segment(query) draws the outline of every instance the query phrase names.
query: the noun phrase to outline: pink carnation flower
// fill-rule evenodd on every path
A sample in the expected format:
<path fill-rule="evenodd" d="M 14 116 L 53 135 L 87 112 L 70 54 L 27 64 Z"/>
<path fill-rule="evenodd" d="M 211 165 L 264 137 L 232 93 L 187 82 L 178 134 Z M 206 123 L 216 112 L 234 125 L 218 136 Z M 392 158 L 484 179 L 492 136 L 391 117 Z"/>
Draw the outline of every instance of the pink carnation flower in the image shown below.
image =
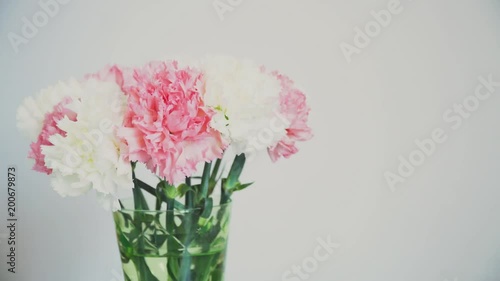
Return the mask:
<path fill-rule="evenodd" d="M 53 171 L 45 166 L 45 157 L 42 152 L 42 146 L 50 146 L 54 145 L 48 140 L 52 135 L 59 134 L 65 137 L 66 133 L 57 126 L 57 122 L 67 116 L 71 120 L 76 120 L 76 114 L 70 110 L 66 109 L 65 107 L 71 100 L 70 98 L 66 98 L 54 107 L 53 111 L 46 114 L 43 122 L 42 131 L 39 135 L 36 142 L 31 143 L 28 158 L 35 159 L 33 170 L 44 173 L 50 175 Z"/>
<path fill-rule="evenodd" d="M 86 80 L 93 78 L 97 79 L 101 81 L 111 82 L 115 82 L 124 92 L 124 79 L 122 70 L 118 67 L 118 66 L 115 65 L 111 66 L 107 66 L 101 70 L 97 73 L 87 74 L 85 77 Z"/>
<path fill-rule="evenodd" d="M 272 74 L 280 81 L 282 88 L 280 95 L 280 112 L 286 119 L 290 121 L 290 126 L 286 129 L 287 135 L 276 145 L 268 149 L 268 152 L 273 162 L 275 162 L 282 157 L 288 158 L 299 151 L 296 145 L 296 141 L 306 141 L 312 138 L 313 134 L 311 128 L 307 125 L 310 109 L 307 103 L 306 96 L 301 91 L 294 87 L 294 82 L 286 76 L 273 72 Z"/>
<path fill-rule="evenodd" d="M 220 133 L 209 126 L 211 119 L 215 112 L 205 106 L 201 98 L 200 91 L 202 74 L 198 71 L 190 68 L 180 68 L 175 60 L 168 62 L 153 62 L 140 69 L 133 70 L 125 81 L 125 89 L 128 96 L 128 111 L 125 116 L 124 126 L 119 130 L 119 134 L 123 139 L 125 160 L 142 162 L 153 172 L 164 178 L 171 184 L 177 183 L 196 172 L 196 165 L 202 162 L 208 162 L 221 157 L 224 150 L 227 146 Z"/>

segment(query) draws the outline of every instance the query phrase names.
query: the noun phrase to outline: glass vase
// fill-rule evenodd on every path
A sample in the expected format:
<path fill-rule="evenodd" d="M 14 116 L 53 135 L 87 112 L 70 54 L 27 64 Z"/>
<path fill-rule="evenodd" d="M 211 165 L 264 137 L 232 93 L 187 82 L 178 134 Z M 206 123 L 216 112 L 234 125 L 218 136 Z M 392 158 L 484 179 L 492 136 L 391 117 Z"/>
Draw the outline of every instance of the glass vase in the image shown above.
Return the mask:
<path fill-rule="evenodd" d="M 231 207 L 231 202 L 221 205 L 215 206 L 209 205 L 205 208 L 200 209 L 146 211 L 123 208 L 113 213 L 118 243 L 125 281 L 224 281 L 224 272 L 226 261 L 226 255 Z"/>

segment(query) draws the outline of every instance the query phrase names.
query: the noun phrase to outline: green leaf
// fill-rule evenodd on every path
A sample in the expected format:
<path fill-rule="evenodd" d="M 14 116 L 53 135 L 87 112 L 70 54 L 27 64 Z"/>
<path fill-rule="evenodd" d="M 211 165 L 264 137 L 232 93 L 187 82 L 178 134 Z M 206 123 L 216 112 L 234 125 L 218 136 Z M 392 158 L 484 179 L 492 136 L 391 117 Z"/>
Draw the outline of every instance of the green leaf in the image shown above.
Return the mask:
<path fill-rule="evenodd" d="M 156 250 L 160 249 L 165 242 L 167 240 L 168 236 L 167 234 L 155 234 L 155 235 L 151 237 L 151 243 L 154 245 L 155 249 Z"/>
<path fill-rule="evenodd" d="M 158 281 L 159 281 L 152 273 L 147 264 L 146 263 L 145 258 L 141 257 L 137 257 L 134 259 L 134 263 L 135 265 L 140 277 L 139 280 Z"/>
<path fill-rule="evenodd" d="M 134 201 L 134 209 L 137 210 L 149 210 L 149 208 L 145 198 L 141 190 L 138 186 L 135 186 L 133 189 Z"/>
<path fill-rule="evenodd" d="M 198 224 L 200 228 L 198 229 L 198 233 L 203 236 L 204 236 L 208 233 L 213 229 L 214 221 L 214 217 L 205 218 L 201 217 L 200 217 L 198 221 Z"/>
<path fill-rule="evenodd" d="M 119 243 L 121 250 L 120 248 L 122 262 L 126 263 L 127 262 L 129 261 L 133 254 L 133 250 L 132 245 L 127 238 L 122 232 L 117 230 L 117 234 Z"/>
<path fill-rule="evenodd" d="M 185 210 L 185 206 L 181 203 L 177 201 L 174 201 L 174 208 L 180 210 Z"/>
<path fill-rule="evenodd" d="M 211 213 L 212 213 L 213 207 L 213 198 L 207 198 L 204 203 L 203 211 L 201 215 L 202 218 L 209 218 Z"/>
<path fill-rule="evenodd" d="M 220 203 L 221 205 L 226 203 L 230 201 L 230 199 L 231 193 L 227 190 L 226 185 L 226 179 L 222 179 L 221 182 L 221 196 Z"/>
<path fill-rule="evenodd" d="M 169 184 L 165 181 L 162 181 L 158 183 L 157 189 L 161 189 L 166 197 L 168 198 L 166 199 L 174 199 L 179 195 L 177 190 L 175 187 L 175 186 Z"/>
<path fill-rule="evenodd" d="M 179 275 L 179 266 L 176 258 L 168 258 L 167 261 L 167 268 L 169 276 L 172 278 L 172 281 L 178 281 Z"/>
<path fill-rule="evenodd" d="M 196 265 L 197 272 L 196 279 L 193 280 L 198 280 L 203 281 L 214 280 L 218 280 L 216 279 L 211 279 L 210 273 L 213 268 L 214 264 L 214 260 L 217 261 L 216 259 L 216 255 L 211 255 L 203 258 L 204 259 L 199 259 Z"/>
<path fill-rule="evenodd" d="M 245 154 L 243 153 L 241 154 L 236 156 L 233 163 L 231 167 L 227 178 L 225 182 L 225 185 L 228 190 L 234 189 L 234 188 L 238 183 L 239 185 L 239 178 L 242 172 L 246 159 Z"/>
<path fill-rule="evenodd" d="M 232 187 L 234 188 L 229 191 L 233 192 L 243 190 L 252 185 L 254 183 L 252 182 L 253 183 L 240 184 L 242 183 L 237 183 L 236 186 Z"/>
<path fill-rule="evenodd" d="M 155 189 L 151 186 L 144 182 L 139 179 L 136 178 L 135 181 L 137 185 L 138 186 L 146 191 L 151 194 L 154 195 L 155 191 L 154 191 Z"/>
<path fill-rule="evenodd" d="M 195 204 L 197 204 L 202 200 L 201 185 L 199 184 L 195 185 L 192 186 L 192 187 L 195 191 L 194 196 L 195 194 Z"/>
<path fill-rule="evenodd" d="M 177 192 L 179 196 L 180 197 L 184 196 L 187 192 L 192 191 L 192 192 L 196 192 L 198 191 L 194 188 L 188 185 L 183 183 L 184 184 L 180 184 L 177 188 Z"/>

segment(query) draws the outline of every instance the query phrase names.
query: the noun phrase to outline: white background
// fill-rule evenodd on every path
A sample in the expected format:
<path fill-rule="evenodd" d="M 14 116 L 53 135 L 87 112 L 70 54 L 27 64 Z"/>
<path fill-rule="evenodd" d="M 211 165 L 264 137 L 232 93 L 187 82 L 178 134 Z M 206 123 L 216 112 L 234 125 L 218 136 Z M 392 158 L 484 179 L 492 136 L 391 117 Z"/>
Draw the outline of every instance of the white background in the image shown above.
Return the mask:
<path fill-rule="evenodd" d="M 0 112 L 2 127 L 0 201 L 2 226 L 6 210 L 5 174 L 8 165 L 18 165 L 18 254 L 17 275 L 6 272 L 6 240 L 1 240 L 0 279 L 8 281 L 112 281 L 121 269 L 111 215 L 99 208 L 92 197 L 64 199 L 51 190 L 47 177 L 30 170 L 32 164 L 26 159 L 29 143 L 15 129 L 15 110 L 22 99 L 59 80 L 95 71 L 109 63 L 133 64 L 180 54 L 200 56 L 211 52 L 251 58 L 272 68 L 279 69 L 294 78 L 309 93 L 312 109 L 311 124 L 315 131 L 315 139 L 301 146 L 301 153 L 289 160 L 273 164 L 264 157 L 250 163 L 244 177 L 258 183 L 235 197 L 227 272 L 229 281 L 280 281 L 283 273 L 313 254 L 318 239 L 329 236 L 341 246 L 309 276 L 307 280 L 330 281 L 500 281 L 500 88 L 471 115 L 457 131 L 441 118 L 447 109 L 474 93 L 478 77 L 492 74 L 495 81 L 500 81 L 500 1 L 496 0 L 401 0 L 402 11 L 348 63 L 339 46 L 343 42 L 353 44 L 355 27 L 363 28 L 373 18 L 369 11 L 385 9 L 389 1 L 293 0 L 247 0 L 220 19 L 210 0 L 181 0 L 122 1 L 71 0 L 16 52 L 7 37 L 10 31 L 21 35 L 22 17 L 30 19 L 41 9 L 37 1 L 1 0 L 0 6 Z M 406 158 L 416 147 L 414 140 L 429 137 L 435 128 L 443 128 L 449 138 L 392 193 L 384 178 L 385 171 L 397 172 L 399 154 Z"/>

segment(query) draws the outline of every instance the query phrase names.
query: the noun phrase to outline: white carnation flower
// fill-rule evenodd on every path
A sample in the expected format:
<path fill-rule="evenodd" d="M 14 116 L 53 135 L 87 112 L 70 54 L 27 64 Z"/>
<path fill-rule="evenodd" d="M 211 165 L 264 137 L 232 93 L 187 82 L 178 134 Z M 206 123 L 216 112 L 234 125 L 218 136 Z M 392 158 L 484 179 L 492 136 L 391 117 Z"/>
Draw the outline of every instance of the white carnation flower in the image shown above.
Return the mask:
<path fill-rule="evenodd" d="M 36 97 L 29 97 L 25 98 L 21 106 L 18 108 L 16 117 L 19 130 L 25 134 L 31 141 L 35 141 L 42 130 L 43 123 L 46 114 L 53 111 L 55 105 L 61 102 L 66 97 L 72 97 L 70 98 L 80 97 L 82 93 L 82 89 L 80 84 L 76 79 L 71 79 L 66 82 L 60 82 L 39 92 Z"/>
<path fill-rule="evenodd" d="M 274 77 L 263 72 L 261 67 L 248 60 L 240 60 L 230 57 L 217 56 L 205 58 L 201 63 L 201 67 L 204 73 L 204 100 L 205 104 L 217 110 L 217 114 L 213 119 L 211 125 L 229 139 L 234 150 L 237 154 L 250 152 L 258 150 L 263 150 L 276 144 L 286 135 L 286 124 L 279 124 L 284 120 L 278 116 L 280 105 L 280 96 L 281 86 L 279 81 Z"/>
<path fill-rule="evenodd" d="M 76 99 L 66 107 L 77 114 L 77 122 L 66 118 L 61 119 L 58 123 L 58 127 L 66 132 L 66 136 L 54 135 L 49 139 L 54 146 L 44 146 L 42 149 L 47 167 L 53 170 L 52 177 L 52 184 L 55 190 L 62 196 L 78 196 L 92 189 L 98 193 L 98 197 L 105 207 L 116 209 L 117 205 L 117 195 L 120 190 L 133 188 L 130 163 L 123 160 L 120 154 L 120 141 L 116 135 L 116 128 L 122 124 L 126 107 L 126 97 L 116 83 L 99 81 L 94 78 L 81 83 L 84 93 L 80 99 Z"/>

